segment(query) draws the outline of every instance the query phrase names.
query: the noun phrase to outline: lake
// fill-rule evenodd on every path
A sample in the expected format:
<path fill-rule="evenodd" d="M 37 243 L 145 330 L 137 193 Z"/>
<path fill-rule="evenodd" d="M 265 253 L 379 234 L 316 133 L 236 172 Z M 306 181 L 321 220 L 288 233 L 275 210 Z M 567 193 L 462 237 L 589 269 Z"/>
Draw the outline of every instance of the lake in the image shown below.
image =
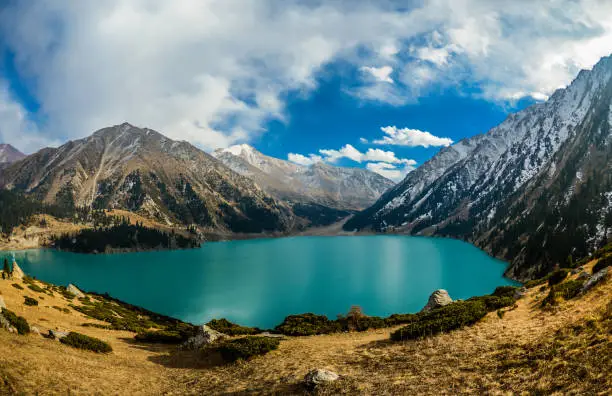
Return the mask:
<path fill-rule="evenodd" d="M 346 313 L 352 305 L 359 305 L 367 315 L 387 316 L 394 313 L 410 313 L 419 311 L 426 303 L 429 296 L 436 289 L 446 289 L 453 299 L 463 299 L 492 292 L 497 286 L 516 284 L 502 275 L 507 265 L 469 244 L 450 239 L 383 235 L 385 236 L 299 237 L 204 243 L 201 249 L 104 255 L 87 255 L 47 250 L 35 250 L 16 252 L 17 261 L 26 273 L 45 281 L 64 286 L 72 282 L 85 291 L 107 292 L 112 296 L 129 303 L 197 324 L 222 317 L 243 325 L 271 328 L 280 323 L 287 315 L 312 312 L 335 318 L 337 314 Z"/>

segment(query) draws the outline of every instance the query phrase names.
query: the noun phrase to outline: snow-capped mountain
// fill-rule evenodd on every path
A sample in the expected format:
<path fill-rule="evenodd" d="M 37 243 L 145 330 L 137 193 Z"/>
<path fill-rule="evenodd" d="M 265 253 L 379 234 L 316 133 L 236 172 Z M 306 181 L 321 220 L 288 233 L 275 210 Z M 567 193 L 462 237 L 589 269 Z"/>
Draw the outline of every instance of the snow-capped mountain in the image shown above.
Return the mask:
<path fill-rule="evenodd" d="M 11 163 L 17 161 L 26 157 L 26 155 L 22 153 L 11 145 L 9 144 L 0 144 L 0 164 L 4 164 Z"/>
<path fill-rule="evenodd" d="M 150 129 L 142 129 L 126 123 L 99 130 L 89 137 L 67 143 L 58 148 L 46 148 L 6 168 L 0 175 L 0 186 L 21 191 L 46 202 L 74 206 L 91 206 L 95 208 L 120 208 L 138 212 L 166 223 L 197 224 L 205 228 L 241 232 L 282 231 L 291 229 L 295 220 L 290 208 L 268 195 L 249 179 L 236 173 L 211 156 L 186 142 L 174 141 Z"/>
<path fill-rule="evenodd" d="M 280 199 L 293 202 L 308 203 L 314 203 L 328 207 L 345 210 L 363 209 L 376 201 L 382 193 L 394 185 L 393 182 L 373 172 L 363 169 L 338 167 L 320 163 L 309 166 L 303 166 L 265 155 L 248 145 L 244 144 L 215 151 L 214 155 L 233 170 L 252 179 L 267 192 Z"/>
<path fill-rule="evenodd" d="M 444 149 L 378 200 L 373 206 L 358 214 L 344 226 L 348 230 L 370 228 L 377 230 L 454 236 L 467 239 L 497 256 L 512 261 L 508 274 L 521 280 L 543 274 L 557 264 L 563 265 L 573 256 L 585 255 L 612 235 L 612 138 L 611 133 L 612 113 L 612 57 L 605 57 L 591 71 L 582 71 L 567 88 L 558 90 L 548 100 L 511 115 L 502 123 L 485 134 L 466 139 Z"/>

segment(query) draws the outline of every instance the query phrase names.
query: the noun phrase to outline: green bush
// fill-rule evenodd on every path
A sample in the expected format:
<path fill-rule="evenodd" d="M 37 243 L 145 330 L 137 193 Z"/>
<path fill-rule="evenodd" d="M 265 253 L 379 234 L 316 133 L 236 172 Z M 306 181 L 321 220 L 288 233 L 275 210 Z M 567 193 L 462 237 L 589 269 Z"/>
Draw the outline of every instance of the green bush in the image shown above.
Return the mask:
<path fill-rule="evenodd" d="M 170 344 L 180 344 L 186 341 L 186 339 L 183 334 L 175 331 L 169 331 L 161 330 L 159 331 L 149 331 L 138 333 L 135 337 L 136 341 L 147 343 Z"/>
<path fill-rule="evenodd" d="M 523 286 L 528 289 L 541 285 L 547 282 L 548 280 L 548 276 L 545 276 L 545 277 L 528 281 Z"/>
<path fill-rule="evenodd" d="M 609 267 L 607 266 L 612 266 L 612 255 L 610 255 L 599 259 L 599 261 L 593 266 L 592 271 L 593 275 L 594 274 L 605 268 Z"/>
<path fill-rule="evenodd" d="M 479 300 L 472 300 L 470 301 L 461 301 L 450 304 L 428 312 L 418 314 L 419 317 L 417 321 L 412 322 L 391 334 L 391 339 L 395 341 L 409 340 L 434 335 L 439 333 L 446 332 L 476 323 L 488 313 L 484 302 Z"/>
<path fill-rule="evenodd" d="M 28 296 L 23 297 L 25 298 L 24 304 L 27 306 L 38 306 L 38 304 L 39 304 L 37 300 Z"/>
<path fill-rule="evenodd" d="M 241 326 L 237 324 L 231 322 L 226 319 L 222 318 L 223 319 L 214 319 L 210 321 L 207 325 L 211 328 L 224 334 L 232 336 L 243 335 L 252 335 L 256 334 L 261 333 L 261 329 L 257 328 Z"/>
<path fill-rule="evenodd" d="M 22 317 L 17 315 L 11 311 L 5 308 L 2 309 L 2 314 L 7 321 L 18 330 L 18 334 L 24 335 L 30 333 L 30 327 L 26 319 Z"/>
<path fill-rule="evenodd" d="M 326 334 L 341 331 L 342 327 L 340 323 L 329 320 L 325 315 L 316 315 L 312 313 L 307 313 L 299 315 L 291 315 L 285 318 L 281 324 L 275 328 L 276 331 L 282 334 L 293 336 L 305 336 L 321 334 Z"/>
<path fill-rule="evenodd" d="M 567 269 L 561 269 L 554 271 L 549 274 L 548 281 L 549 286 L 552 286 L 560 283 L 566 279 L 570 271 Z"/>
<path fill-rule="evenodd" d="M 224 360 L 231 362 L 241 359 L 246 360 L 255 356 L 264 355 L 269 352 L 278 348 L 280 340 L 276 338 L 249 336 L 247 337 L 226 341 L 221 344 L 217 349 L 220 353 Z"/>
<path fill-rule="evenodd" d="M 17 289 L 20 290 L 24 290 L 24 288 L 20 285 L 16 283 L 13 283 L 12 286 Z"/>
<path fill-rule="evenodd" d="M 470 301 L 480 301 L 484 303 L 486 308 L 489 312 L 497 310 L 514 304 L 515 300 L 513 297 L 504 296 L 500 297 L 493 295 L 484 295 L 486 296 L 473 297 L 467 300 Z"/>
<path fill-rule="evenodd" d="M 39 286 L 35 284 L 28 284 L 28 288 L 35 292 L 40 293 L 45 293 L 45 290 Z"/>
<path fill-rule="evenodd" d="M 514 295 L 518 287 L 512 286 L 501 286 L 496 288 L 494 292 L 490 295 L 500 297 L 509 297 L 514 298 Z"/>
<path fill-rule="evenodd" d="M 101 340 L 78 333 L 74 332 L 70 332 L 67 336 L 60 339 L 60 342 L 66 345 L 76 348 L 80 349 L 87 350 L 99 353 L 108 353 L 112 352 L 112 347 L 107 343 Z"/>
<path fill-rule="evenodd" d="M 562 298 L 568 300 L 578 296 L 583 286 L 584 282 L 581 280 L 570 280 L 554 286 L 550 290 L 547 296 L 543 299 L 542 304 L 543 307 L 557 305 L 558 298 Z"/>

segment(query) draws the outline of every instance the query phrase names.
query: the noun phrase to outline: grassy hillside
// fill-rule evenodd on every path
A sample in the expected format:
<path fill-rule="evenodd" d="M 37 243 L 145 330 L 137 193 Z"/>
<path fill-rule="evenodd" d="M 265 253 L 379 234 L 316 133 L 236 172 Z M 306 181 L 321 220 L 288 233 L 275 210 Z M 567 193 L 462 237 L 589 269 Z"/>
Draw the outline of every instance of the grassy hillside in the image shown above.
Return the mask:
<path fill-rule="evenodd" d="M 397 342 L 391 341 L 391 334 L 402 326 L 367 331 L 300 337 L 288 337 L 280 342 L 278 349 L 245 362 L 225 363 L 219 355 L 178 349 L 176 345 L 138 342 L 134 337 L 136 332 L 116 329 L 179 331 L 184 327 L 180 322 L 123 304 L 103 296 L 90 295 L 84 300 L 67 298 L 62 289 L 36 281 L 0 281 L 0 292 L 9 309 L 45 334 L 51 328 L 81 333 L 107 343 L 113 351 L 108 353 L 97 353 L 81 350 L 31 333 L 24 336 L 0 330 L 0 393 L 149 394 L 264 394 L 277 393 L 305 394 L 301 379 L 312 368 L 327 368 L 340 374 L 342 378 L 331 386 L 316 390 L 321 394 L 500 394 L 525 392 L 531 394 L 596 394 L 604 392 L 612 386 L 608 373 L 612 371 L 612 281 L 609 277 L 586 294 L 566 299 L 558 291 L 578 277 L 575 273 L 554 286 L 552 304 L 544 303 L 558 279 L 533 285 L 516 304 L 488 314 L 474 325 L 427 338 Z M 37 306 L 26 306 L 24 296 L 39 300 Z M 584 271 L 591 273 L 597 259 L 584 264 Z"/>

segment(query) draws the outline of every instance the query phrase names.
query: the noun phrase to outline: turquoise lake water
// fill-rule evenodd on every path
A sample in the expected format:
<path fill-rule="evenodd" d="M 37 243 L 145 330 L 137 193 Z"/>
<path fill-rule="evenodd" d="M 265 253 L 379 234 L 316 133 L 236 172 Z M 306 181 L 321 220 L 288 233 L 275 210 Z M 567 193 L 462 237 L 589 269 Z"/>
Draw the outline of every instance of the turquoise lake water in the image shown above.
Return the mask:
<path fill-rule="evenodd" d="M 352 305 L 360 305 L 367 315 L 387 316 L 394 313 L 409 313 L 419 311 L 426 303 L 429 295 L 436 289 L 446 289 L 453 299 L 463 299 L 492 292 L 497 286 L 515 284 L 502 276 L 506 265 L 471 245 L 457 240 L 386 235 L 382 236 L 319 237 L 299 237 L 206 243 L 201 249 L 104 255 L 86 255 L 47 250 L 35 250 L 16 252 L 17 261 L 27 273 L 45 281 L 60 285 L 75 284 L 85 291 L 106 292 L 121 300 L 164 314 L 197 324 L 204 323 L 213 318 L 225 318 L 244 325 L 272 328 L 290 314 L 313 312 L 335 318 L 337 314 L 346 313 Z"/>

